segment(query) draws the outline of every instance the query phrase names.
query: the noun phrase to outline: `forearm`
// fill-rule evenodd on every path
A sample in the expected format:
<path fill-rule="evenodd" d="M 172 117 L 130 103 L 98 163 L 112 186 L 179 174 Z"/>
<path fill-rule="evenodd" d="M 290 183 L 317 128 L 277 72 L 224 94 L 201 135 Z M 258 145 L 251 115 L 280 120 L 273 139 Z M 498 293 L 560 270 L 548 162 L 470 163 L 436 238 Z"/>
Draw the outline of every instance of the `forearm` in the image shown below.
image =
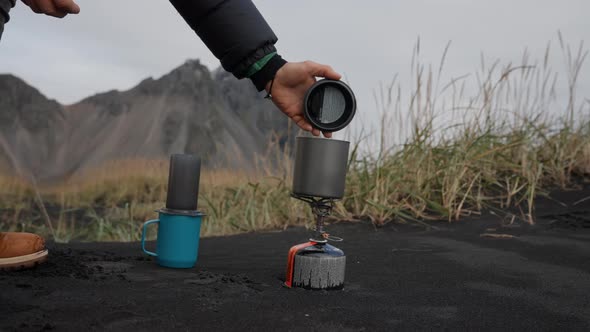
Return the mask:
<path fill-rule="evenodd" d="M 258 71 L 251 72 L 252 67 L 269 55 L 277 51 L 274 45 L 278 39 L 272 30 L 253 3 L 249 0 L 170 0 L 174 7 L 201 39 L 210 50 L 220 61 L 223 68 L 232 73 L 238 78 L 250 77 L 259 88 L 260 84 L 255 82 L 255 78 L 261 78 L 260 72 L 266 67 L 271 68 L 279 67 L 285 62 L 278 56 L 271 57 Z M 261 75 L 266 78 L 268 75 Z"/>

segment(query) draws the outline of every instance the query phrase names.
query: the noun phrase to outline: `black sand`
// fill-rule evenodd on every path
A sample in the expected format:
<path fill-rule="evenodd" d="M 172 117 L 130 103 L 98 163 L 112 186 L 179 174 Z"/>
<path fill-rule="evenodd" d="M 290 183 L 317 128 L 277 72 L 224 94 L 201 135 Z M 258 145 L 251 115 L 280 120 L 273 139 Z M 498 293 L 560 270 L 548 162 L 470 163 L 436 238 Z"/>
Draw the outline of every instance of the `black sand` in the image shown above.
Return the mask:
<path fill-rule="evenodd" d="M 287 252 L 291 245 L 307 241 L 308 235 L 304 229 L 293 229 L 282 232 L 202 239 L 197 267 L 185 271 L 159 268 L 152 259 L 142 254 L 138 243 L 101 243 L 50 245 L 50 262 L 34 270 L 0 274 L 0 330 L 128 330 L 157 330 L 242 331 L 246 330 L 313 331 L 438 330 L 590 330 L 590 208 L 589 189 L 579 192 L 558 194 L 564 205 L 545 200 L 538 203 L 538 225 L 531 227 L 518 223 L 504 227 L 499 226 L 500 218 L 489 214 L 458 224 L 434 223 L 439 229 L 425 230 L 410 226 L 390 225 L 377 229 L 367 223 L 333 225 L 328 228 L 333 234 L 345 238 L 345 242 L 335 244 L 347 254 L 346 285 L 341 291 L 313 291 L 282 288 Z M 481 237 L 482 233 L 509 234 L 512 238 Z"/>

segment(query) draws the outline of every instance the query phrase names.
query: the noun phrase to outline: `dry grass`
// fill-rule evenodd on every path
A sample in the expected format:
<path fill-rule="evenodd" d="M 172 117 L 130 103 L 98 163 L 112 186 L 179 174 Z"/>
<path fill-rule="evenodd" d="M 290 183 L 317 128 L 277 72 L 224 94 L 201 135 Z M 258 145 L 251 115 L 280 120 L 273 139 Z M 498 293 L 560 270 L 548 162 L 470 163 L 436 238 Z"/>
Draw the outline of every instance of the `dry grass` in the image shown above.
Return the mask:
<path fill-rule="evenodd" d="M 559 36 L 559 43 L 566 66 L 566 105 L 561 106 L 556 92 L 561 81 L 550 65 L 551 49 L 549 45 L 542 59 L 534 62 L 526 51 L 518 64 L 482 63 L 478 72 L 441 82 L 449 46 L 445 49 L 439 67 L 435 69 L 420 62 L 419 41 L 412 60 L 413 80 L 411 89 L 407 94 L 396 79 L 376 93 L 377 106 L 383 113 L 381 130 L 372 136 L 359 135 L 351 152 L 345 198 L 336 205 L 335 218 L 351 220 L 370 218 L 376 225 L 391 222 L 422 222 L 426 220 L 445 220 L 451 222 L 487 209 L 500 213 L 510 207 L 518 207 L 521 212 L 511 217 L 534 223 L 535 198 L 550 188 L 571 186 L 590 173 L 590 122 L 587 116 L 590 102 L 576 97 L 577 81 L 587 53 L 582 46 L 573 51 Z M 38 188 L 49 214 L 45 217 L 35 196 L 35 186 L 13 177 L 0 177 L 0 210 L 2 214 L 0 229 L 26 230 L 50 235 L 49 225 L 54 225 L 54 237 L 58 240 L 138 240 L 140 223 L 156 216 L 155 210 L 165 203 L 168 160 L 128 160 L 114 162 L 90 171 L 82 177 L 75 177 L 62 184 Z M 203 230 L 205 236 L 284 228 L 290 225 L 308 224 L 311 220 L 310 210 L 302 203 L 290 198 L 291 154 L 271 144 L 267 156 L 260 156 L 256 171 L 249 173 L 232 170 L 203 170 L 198 207 L 207 214 Z"/>
<path fill-rule="evenodd" d="M 112 240 L 136 240 L 140 238 L 139 226 L 146 220 L 158 217 L 155 211 L 163 206 L 166 199 L 168 168 L 168 160 L 126 160 L 118 163 L 114 162 L 63 183 L 39 188 L 55 229 L 55 238 L 59 241 L 68 241 L 73 239 Z M 266 176 L 227 170 L 202 170 L 198 208 L 208 214 L 202 230 L 203 236 L 231 234 L 286 226 L 290 224 L 303 224 L 304 220 L 293 216 L 304 216 L 308 214 L 303 205 L 290 200 L 287 179 L 273 176 Z M 6 229 L 31 231 L 51 235 L 33 198 L 34 194 L 32 185 L 13 177 L 0 179 L 0 195 L 3 199 L 4 222 L 0 227 Z"/>
<path fill-rule="evenodd" d="M 439 70 L 427 69 L 420 63 L 419 42 L 416 47 L 413 60 L 413 87 L 409 96 L 404 96 L 401 87 L 395 80 L 377 94 L 378 105 L 383 112 L 379 149 L 368 156 L 353 155 L 347 184 L 348 194 L 344 202 L 345 209 L 352 217 L 369 215 L 375 223 L 385 223 L 396 219 L 400 221 L 432 219 L 457 220 L 464 216 L 480 213 L 484 209 L 503 209 L 513 206 L 523 208 L 519 217 L 534 224 L 534 199 L 548 188 L 568 186 L 572 184 L 572 176 L 586 176 L 589 167 L 588 152 L 590 145 L 590 124 L 587 116 L 588 102 L 577 104 L 576 83 L 587 53 L 581 46 L 574 52 L 564 44 L 560 35 L 559 40 L 567 65 L 567 103 L 561 114 L 551 110 L 552 105 L 556 105 L 557 74 L 550 67 L 551 48 L 548 44 L 543 60 L 532 63 L 526 50 L 520 64 L 500 66 L 498 61 L 487 67 L 482 56 L 482 64 L 479 72 L 453 79 L 449 83 L 441 84 L 440 79 L 448 47 L 444 51 Z M 405 143 L 397 145 L 388 142 L 390 132 L 397 132 Z M 467 87 L 471 87 L 475 93 L 467 95 Z"/>

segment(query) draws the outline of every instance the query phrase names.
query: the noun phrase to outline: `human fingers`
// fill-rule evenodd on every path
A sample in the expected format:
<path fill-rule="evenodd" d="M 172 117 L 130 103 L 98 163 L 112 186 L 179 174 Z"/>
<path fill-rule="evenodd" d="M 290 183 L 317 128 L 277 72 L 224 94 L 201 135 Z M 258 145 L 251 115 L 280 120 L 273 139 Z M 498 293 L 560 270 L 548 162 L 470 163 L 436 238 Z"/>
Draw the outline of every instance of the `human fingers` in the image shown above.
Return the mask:
<path fill-rule="evenodd" d="M 311 124 L 308 123 L 306 119 L 302 116 L 297 115 L 292 118 L 299 127 L 304 130 L 310 132 L 315 136 L 320 136 L 321 133 L 319 129 L 313 128 Z"/>
<path fill-rule="evenodd" d="M 40 13 L 59 18 L 62 18 L 68 14 L 60 10 L 55 6 L 51 0 L 36 0 L 30 1 L 30 6 L 35 13 Z"/>
<path fill-rule="evenodd" d="M 28 6 L 29 6 L 34 13 L 41 13 L 41 10 L 40 12 L 39 8 L 35 2 L 36 1 L 28 0 L 21 0 Z"/>
<path fill-rule="evenodd" d="M 35 1 L 40 11 L 45 14 L 49 16 L 57 17 L 58 18 L 62 18 L 64 17 L 68 14 L 62 10 L 58 9 L 51 0 L 38 0 L 36 1 Z"/>
<path fill-rule="evenodd" d="M 324 132 L 326 131 L 322 132 L 324 136 L 324 137 L 329 138 L 333 137 L 332 136 L 332 133 L 330 132 Z"/>
<path fill-rule="evenodd" d="M 72 0 L 53 0 L 53 3 L 56 8 L 61 11 L 71 14 L 78 14 L 80 11 L 80 7 Z"/>
<path fill-rule="evenodd" d="M 314 75 L 312 76 L 322 77 L 335 80 L 339 80 L 342 76 L 338 73 L 331 67 L 327 65 L 319 64 L 312 61 L 305 61 L 304 63 L 309 74 Z"/>
<path fill-rule="evenodd" d="M 313 128 L 312 128 L 311 124 L 308 123 L 303 116 L 297 115 L 295 116 L 293 116 L 292 119 L 300 128 L 306 131 L 312 131 Z"/>

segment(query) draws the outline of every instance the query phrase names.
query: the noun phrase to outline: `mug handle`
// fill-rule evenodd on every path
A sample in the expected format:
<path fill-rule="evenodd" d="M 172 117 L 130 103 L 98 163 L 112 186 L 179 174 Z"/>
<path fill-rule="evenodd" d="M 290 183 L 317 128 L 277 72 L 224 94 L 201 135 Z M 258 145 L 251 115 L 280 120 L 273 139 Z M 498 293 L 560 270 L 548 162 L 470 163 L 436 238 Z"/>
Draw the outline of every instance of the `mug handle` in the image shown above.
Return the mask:
<path fill-rule="evenodd" d="M 141 241 L 142 249 L 146 254 L 157 257 L 157 254 L 153 252 L 146 250 L 145 245 L 145 236 L 147 228 L 148 225 L 154 223 L 159 223 L 159 219 L 153 219 L 155 220 L 150 220 L 146 222 L 143 224 L 142 233 L 142 237 Z"/>

